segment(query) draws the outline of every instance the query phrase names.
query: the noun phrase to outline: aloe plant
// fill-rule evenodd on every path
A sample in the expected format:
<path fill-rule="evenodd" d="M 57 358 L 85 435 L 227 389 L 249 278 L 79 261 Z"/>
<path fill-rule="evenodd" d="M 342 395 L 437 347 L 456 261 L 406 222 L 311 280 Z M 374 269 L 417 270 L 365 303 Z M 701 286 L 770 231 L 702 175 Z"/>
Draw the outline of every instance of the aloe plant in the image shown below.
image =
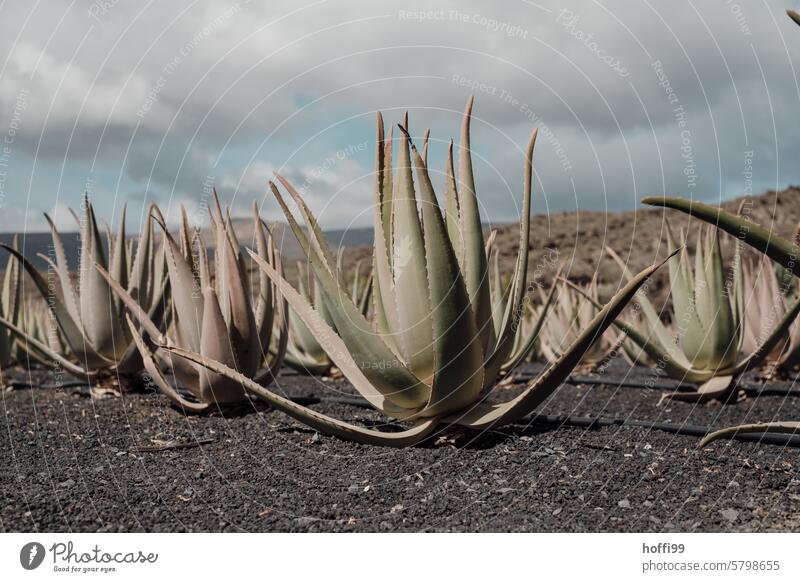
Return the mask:
<path fill-rule="evenodd" d="M 134 254 L 125 233 L 125 208 L 121 214 L 118 235 L 108 235 L 109 257 L 107 261 L 92 204 L 85 198 L 82 217 L 77 219 L 80 226 L 80 262 L 77 287 L 72 279 L 61 236 L 50 217 L 44 214 L 50 226 L 55 260 L 42 254 L 59 285 L 52 284 L 17 250 L 7 245 L 2 245 L 26 270 L 52 314 L 65 341 L 67 350 L 60 352 L 27 333 L 17 323 L 0 317 L 0 324 L 40 354 L 45 355 L 50 366 L 57 366 L 78 377 L 96 377 L 102 372 L 129 375 L 140 371 L 142 363 L 132 339 L 124 324 L 125 309 L 104 280 L 94 268 L 95 263 L 109 270 L 136 300 L 137 305 L 147 310 L 151 319 L 162 325 L 168 293 L 164 276 L 163 255 L 155 250 L 148 216 L 158 210 L 151 206 Z"/>
<path fill-rule="evenodd" d="M 800 245 L 780 236 L 742 216 L 699 202 L 676 197 L 647 197 L 642 200 L 643 203 L 677 210 L 710 224 L 736 237 L 742 242 L 762 253 L 796 276 L 800 276 Z M 778 421 L 734 426 L 710 433 L 699 443 L 702 447 L 717 439 L 730 437 L 738 433 L 756 433 L 777 432 L 792 433 L 800 430 L 800 421 Z M 789 309 L 786 316 L 780 321 L 791 320 L 796 314 L 796 310 Z M 797 299 L 793 305 L 797 305 Z"/>
<path fill-rule="evenodd" d="M 351 299 L 359 308 L 359 309 L 366 318 L 369 314 L 372 298 L 373 284 L 373 272 L 370 270 L 366 276 L 362 275 L 362 261 L 358 260 L 354 266 L 351 287 Z"/>
<path fill-rule="evenodd" d="M 335 371 L 332 362 L 324 349 L 293 309 L 289 309 L 290 331 L 289 340 L 284 360 L 285 364 L 302 374 L 319 375 L 327 375 Z M 304 265 L 298 261 L 298 290 L 307 302 L 320 312 L 328 326 L 336 327 L 325 305 L 325 299 L 319 284 L 314 283 L 315 278 L 308 263 Z M 362 261 L 358 260 L 353 270 L 350 287 L 351 299 L 366 318 L 369 312 L 372 289 L 372 272 L 367 277 L 362 276 Z M 341 272 L 343 254 L 340 249 L 337 261 L 337 271 Z"/>
<path fill-rule="evenodd" d="M 508 374 L 523 362 L 533 360 L 536 354 L 537 348 L 541 350 L 541 338 L 542 328 L 552 304 L 561 269 L 560 267 L 547 294 L 538 286 L 541 303 L 534 308 L 529 296 L 525 296 L 512 346 L 507 359 L 501 366 L 501 373 Z M 496 233 L 493 229 L 486 244 L 487 255 L 492 272 L 492 278 L 490 282 L 490 294 L 492 305 L 492 321 L 496 337 L 501 333 L 505 313 L 508 307 L 511 286 L 509 281 L 504 286 L 499 267 L 499 253 L 494 244 Z"/>
<path fill-rule="evenodd" d="M 695 392 L 676 392 L 667 397 L 683 400 L 700 401 L 728 395 L 734 386 L 735 378 L 742 373 L 759 365 L 779 343 L 800 310 L 800 300 L 793 302 L 768 335 L 746 355 L 741 352 L 747 323 L 744 318 L 745 298 L 741 262 L 741 245 L 737 244 L 733 267 L 733 283 L 729 288 L 725 282 L 726 272 L 722 258 L 719 238 L 716 230 L 708 228 L 704 232 L 698 231 L 693 267 L 686 248 L 669 260 L 669 276 L 673 307 L 673 334 L 662 322 L 656 309 L 644 294 L 639 294 L 636 299 L 649 326 L 648 332 L 644 333 L 622 320 L 616 322 L 617 327 L 623 330 L 629 339 L 636 343 L 658 367 L 674 378 L 700 384 Z M 629 281 L 632 276 L 624 261 L 609 247 L 607 251 Z M 674 248 L 675 244 L 668 228 L 667 243 L 669 248 Z"/>
<path fill-rule="evenodd" d="M 250 276 L 229 214 L 223 212 L 215 193 L 216 210 L 209 213 L 215 245 L 212 269 L 207 250 L 197 231 L 191 232 L 184 212 L 179 245 L 161 220 L 157 219 L 164 232 L 169 281 L 172 291 L 172 316 L 174 323 L 170 333 L 164 333 L 120 282 L 98 264 L 97 271 L 129 309 L 128 328 L 143 361 L 144 367 L 156 387 L 185 411 L 198 413 L 246 401 L 246 395 L 240 384 L 224 375 L 216 374 L 183 358 L 173 358 L 163 348 L 179 347 L 216 360 L 249 376 L 255 376 L 258 382 L 269 383 L 274 379 L 282 363 L 287 344 L 288 326 L 285 301 L 281 300 L 267 276 L 260 273 L 256 298 L 251 297 Z M 280 256 L 267 226 L 259 217 L 254 202 L 253 215 L 257 253 L 253 257 L 282 274 Z M 170 363 L 177 385 L 170 384 L 162 370 Z M 274 344 L 274 356 L 268 353 Z M 191 394 L 191 399 L 184 395 L 183 390 Z"/>
<path fill-rule="evenodd" d="M 0 316 L 6 320 L 18 325 L 20 318 L 21 282 L 19 265 L 16 260 L 10 258 L 3 273 L 2 290 L 0 296 Z M 15 364 L 18 360 L 16 352 L 16 337 L 3 326 L 0 330 L 0 387 L 3 383 L 3 373 L 5 369 Z M 18 240 L 15 236 L 11 247 L 16 249 Z"/>
<path fill-rule="evenodd" d="M 325 297 L 336 331 L 282 276 L 279 270 L 251 252 L 254 258 L 327 352 L 336 365 L 368 403 L 391 418 L 414 422 L 412 427 L 395 433 L 364 428 L 305 408 L 263 387 L 224 363 L 189 350 L 169 346 L 171 352 L 236 382 L 277 409 L 322 432 L 363 443 L 399 446 L 411 445 L 428 437 L 439 424 L 455 424 L 479 430 L 515 421 L 533 410 L 559 386 L 599 334 L 605 330 L 656 266 L 644 270 L 600 312 L 562 357 L 518 396 L 502 404 L 485 402 L 485 396 L 493 387 L 501 367 L 511 351 L 525 293 L 530 227 L 532 158 L 536 133 L 534 129 L 526 151 L 519 251 L 500 332 L 493 327 L 487 263 L 473 176 L 469 132 L 472 104 L 471 98 L 462 121 L 458 180 L 454 171 L 451 144 L 445 176 L 446 217 L 442 214 L 423 158 L 411 143 L 406 121 L 402 126 L 396 171 L 392 167 L 392 140 L 385 140 L 382 116 L 378 116 L 374 219 L 374 322 L 368 321 L 350 298 L 335 269 L 334 258 L 310 210 L 295 189 L 282 176 L 277 177 L 297 205 L 307 225 L 308 236 L 297 222 L 274 182 L 269 185 L 308 258 Z M 412 178 L 412 157 L 418 188 Z"/>
<path fill-rule="evenodd" d="M 545 319 L 542 331 L 541 351 L 545 359 L 551 363 L 557 361 L 563 353 L 592 319 L 600 308 L 596 275 L 588 285 L 581 288 L 563 285 L 558 289 L 551 316 Z M 593 369 L 608 358 L 620 344 L 621 338 L 612 329 L 608 329 L 598 339 L 582 358 L 581 366 L 589 370 Z"/>
<path fill-rule="evenodd" d="M 332 369 L 332 363 L 325 350 L 294 310 L 289 309 L 289 340 L 284 360 L 285 364 L 303 374 L 320 375 L 325 375 Z M 305 300 L 322 314 L 323 318 L 329 326 L 335 326 L 325 306 L 325 301 L 319 284 L 315 284 L 313 275 L 308 268 L 304 277 L 302 273 L 303 269 L 302 263 L 298 262 L 298 279 L 299 291 Z M 311 293 L 307 288 L 311 286 Z"/>
<path fill-rule="evenodd" d="M 780 281 L 771 261 L 766 255 L 761 255 L 758 261 L 743 260 L 742 266 L 744 297 L 745 328 L 742 349 L 743 353 L 751 353 L 757 350 L 763 339 L 773 331 L 777 323 L 790 308 L 792 303 L 798 298 L 796 281 Z M 800 363 L 800 321 L 795 319 L 765 359 L 772 368 L 783 370 L 788 370 Z"/>
<path fill-rule="evenodd" d="M 638 365 L 651 368 L 657 366 L 657 361 L 653 360 L 639 345 L 634 342 L 623 333 L 623 340 L 621 344 L 623 357 L 628 361 L 630 365 Z M 646 338 L 649 334 L 649 330 L 647 320 L 639 312 L 621 316 L 620 320 Z M 665 326 L 669 334 L 673 333 L 669 325 Z"/>
<path fill-rule="evenodd" d="M 32 300 L 28 299 L 20 306 L 21 316 L 18 326 L 29 336 L 47 346 L 58 354 L 68 354 L 69 350 L 48 307 L 38 297 Z M 34 363 L 47 367 L 51 366 L 52 360 L 23 339 L 17 338 L 14 343 L 14 359 L 18 364 L 23 362 Z M 20 265 L 16 259 L 12 259 L 16 265 Z"/>

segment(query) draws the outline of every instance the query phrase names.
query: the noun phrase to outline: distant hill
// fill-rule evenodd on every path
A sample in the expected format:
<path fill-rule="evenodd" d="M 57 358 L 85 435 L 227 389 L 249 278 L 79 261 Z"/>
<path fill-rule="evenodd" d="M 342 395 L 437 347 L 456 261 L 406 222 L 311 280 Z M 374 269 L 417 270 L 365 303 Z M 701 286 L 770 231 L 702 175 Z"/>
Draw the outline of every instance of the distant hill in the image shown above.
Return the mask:
<path fill-rule="evenodd" d="M 665 239 L 667 221 L 676 237 L 689 227 L 689 219 L 683 214 L 669 210 L 643 208 L 634 211 L 605 213 L 594 211 L 564 212 L 547 215 L 534 215 L 531 226 L 529 272 L 529 280 L 534 284 L 549 285 L 555 272 L 555 264 L 562 262 L 566 265 L 564 275 L 578 282 L 587 282 L 597 275 L 602 295 L 609 296 L 618 288 L 620 281 L 619 269 L 604 253 L 604 246 L 610 246 L 626 260 L 631 270 L 637 271 L 665 256 L 667 252 Z M 800 187 L 791 187 L 779 192 L 772 191 L 749 198 L 744 211 L 754 221 L 784 236 L 790 236 L 800 221 Z M 371 260 L 372 228 L 327 231 L 326 235 L 332 248 L 344 247 L 344 265 L 347 270 L 358 260 Z M 518 248 L 517 224 L 497 226 L 498 233 L 496 243 L 500 253 L 500 268 L 505 277 L 510 274 Z M 296 260 L 304 258 L 299 245 L 285 222 L 272 225 L 275 238 L 281 249 L 288 275 L 292 278 Z M 50 253 L 50 236 L 46 233 L 30 233 L 20 238 L 25 253 L 40 269 L 47 265 L 35 257 L 36 253 Z M 236 219 L 235 226 L 242 246 L 252 246 L 253 237 L 252 222 L 247 219 Z M 76 233 L 63 233 L 65 248 L 73 268 L 78 266 L 78 237 Z M 648 289 L 657 298 L 666 298 L 667 269 L 661 269 Z M 722 235 L 723 253 L 729 258 L 733 250 L 733 237 Z M 722 204 L 727 210 L 736 211 L 743 199 L 739 198 Z M 687 242 L 690 251 L 694 248 L 697 224 L 694 224 Z M 14 235 L 0 233 L 0 242 L 10 242 Z M 213 246 L 209 232 L 204 231 L 203 236 L 209 246 Z"/>

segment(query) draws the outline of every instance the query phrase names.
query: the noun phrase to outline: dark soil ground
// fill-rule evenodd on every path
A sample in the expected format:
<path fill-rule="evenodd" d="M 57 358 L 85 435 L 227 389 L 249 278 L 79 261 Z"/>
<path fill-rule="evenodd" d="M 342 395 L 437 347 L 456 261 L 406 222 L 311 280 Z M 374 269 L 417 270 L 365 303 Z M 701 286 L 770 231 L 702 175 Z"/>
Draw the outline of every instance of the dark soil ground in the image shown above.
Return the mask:
<path fill-rule="evenodd" d="M 155 393 L 102 397 L 81 387 L 19 389 L 2 392 L 2 424 L 0 428 L 0 531 L 747 531 L 800 531 L 800 457 L 797 449 L 752 443 L 717 442 L 699 451 L 696 438 L 637 428 L 620 427 L 593 429 L 534 425 L 518 426 L 484 434 L 443 432 L 425 446 L 401 450 L 356 445 L 316 434 L 282 414 L 257 404 L 223 415 L 188 418 Z M 614 387 L 564 385 L 541 409 L 541 413 L 629 418 L 720 427 L 747 421 L 800 418 L 800 398 L 781 396 L 748 397 L 734 404 L 659 404 L 660 391 Z M 286 375 L 277 390 L 293 396 L 350 394 L 348 384 Z M 361 423 L 380 420 L 375 412 L 324 401 L 313 408 Z M 611 381 L 647 374 L 616 362 L 603 375 Z M 501 391 L 501 398 L 512 397 L 518 387 Z M 187 448 L 158 448 L 184 442 Z"/>

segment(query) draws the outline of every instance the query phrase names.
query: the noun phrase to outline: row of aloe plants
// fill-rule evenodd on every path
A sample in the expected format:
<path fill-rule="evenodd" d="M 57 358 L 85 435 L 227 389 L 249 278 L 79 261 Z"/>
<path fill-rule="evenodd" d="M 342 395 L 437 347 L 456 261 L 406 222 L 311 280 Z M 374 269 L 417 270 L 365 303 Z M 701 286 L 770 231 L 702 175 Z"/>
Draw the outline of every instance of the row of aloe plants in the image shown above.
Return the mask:
<path fill-rule="evenodd" d="M 789 297 L 775 325 L 755 335 L 752 323 L 766 319 L 749 313 L 770 306 L 777 279 L 746 262 L 737 242 L 731 285 L 727 285 L 719 238 L 712 228 L 698 234 L 693 269 L 686 247 L 668 256 L 674 330 L 669 330 L 641 287 L 660 265 L 652 266 L 634 275 L 611 249 L 608 255 L 618 264 L 627 283 L 603 306 L 599 301 L 596 280 L 582 288 L 561 283 L 558 274 L 548 292 L 540 288 L 537 307 L 529 299 L 528 275 L 534 130 L 526 147 L 518 252 L 510 281 L 502 282 L 493 235 L 484 240 L 472 166 L 470 139 L 472 98 L 464 111 L 456 165 L 452 141 L 448 149 L 443 196 L 436 196 L 427 165 L 428 131 L 420 152 L 412 141 L 407 118 L 386 136 L 382 115 L 377 117 L 374 201 L 375 239 L 371 273 L 365 277 L 358 267 L 350 283 L 302 196 L 283 176 L 268 184 L 308 260 L 299 268 L 298 289 L 288 281 L 269 229 L 253 206 L 255 249 L 243 253 L 230 216 L 217 201 L 209 213 L 214 251 L 212 260 L 202 237 L 183 214 L 177 238 L 168 230 L 158 206 L 152 206 L 136 244 L 126 237 L 124 210 L 116 237 L 109 232 L 107 258 L 92 206 L 87 199 L 80 224 L 81 252 L 77 286 L 71 275 L 60 234 L 50 220 L 55 258 L 44 257 L 59 282 L 59 293 L 14 245 L 3 245 L 12 256 L 4 280 L 0 318 L 0 356 L 4 367 L 25 357 L 58 366 L 77 376 L 134 375 L 144 370 L 155 385 L 180 408 L 194 413 L 243 402 L 250 395 L 323 432 L 364 443 L 404 446 L 426 439 L 438 428 L 454 425 L 481 430 L 513 422 L 534 411 L 580 364 L 594 366 L 621 348 L 631 361 L 661 366 L 669 375 L 700 385 L 695 392 L 669 395 L 698 400 L 729 395 L 738 376 L 776 355 L 786 367 L 797 362 L 799 349 L 793 328 L 800 305 L 800 297 Z M 384 432 L 324 415 L 278 394 L 270 388 L 283 364 L 314 373 L 340 372 L 369 404 L 388 417 L 412 425 L 400 431 Z M 735 234 L 796 274 L 800 269 L 788 260 L 794 245 L 720 210 L 675 199 L 644 200 L 690 212 Z M 547 361 L 547 368 L 517 396 L 501 404 L 488 396 L 506 373 L 537 354 Z M 22 321 L 20 302 L 21 270 L 25 269 L 48 306 L 51 317 Z M 621 318 L 624 307 L 634 300 L 640 319 Z M 298 210 L 303 226 L 285 200 L 287 193 Z M 159 245 L 152 224 L 163 232 Z M 767 427 L 787 431 L 787 424 Z"/>

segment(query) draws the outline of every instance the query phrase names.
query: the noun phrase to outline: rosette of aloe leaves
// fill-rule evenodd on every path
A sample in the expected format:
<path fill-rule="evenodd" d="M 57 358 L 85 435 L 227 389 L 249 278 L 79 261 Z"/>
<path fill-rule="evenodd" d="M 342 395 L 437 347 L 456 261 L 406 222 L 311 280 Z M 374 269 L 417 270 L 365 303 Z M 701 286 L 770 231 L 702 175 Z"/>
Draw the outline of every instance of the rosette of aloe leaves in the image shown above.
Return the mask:
<path fill-rule="evenodd" d="M 275 287 L 263 273 L 259 273 L 256 297 L 252 297 L 251 278 L 229 213 L 224 213 L 214 192 L 215 211 L 208 210 L 215 247 L 212 262 L 197 229 L 191 230 L 184 211 L 179 245 L 162 221 L 158 220 L 164 233 L 169 280 L 172 290 L 172 328 L 165 334 L 115 278 L 98 265 L 97 271 L 129 309 L 128 327 L 144 363 L 144 367 L 156 387 L 184 411 L 198 413 L 246 402 L 246 394 L 239 382 L 213 372 L 184 358 L 174 358 L 165 350 L 177 346 L 222 363 L 251 377 L 257 382 L 269 383 L 275 378 L 282 363 L 288 336 L 288 322 L 285 302 L 275 293 Z M 254 202 L 253 207 L 254 233 L 257 249 L 252 257 L 283 275 L 280 256 L 267 226 L 259 216 Z M 162 370 L 172 368 L 175 384 L 169 381 Z"/>
<path fill-rule="evenodd" d="M 148 208 L 143 229 L 134 250 L 125 232 L 125 207 L 121 212 L 118 232 L 115 236 L 107 228 L 108 260 L 93 209 L 87 197 L 84 201 L 82 217 L 72 214 L 80 228 L 80 261 L 77 284 L 72 279 L 61 235 L 49 216 L 45 215 L 50 227 L 54 257 L 39 255 L 49 266 L 49 273 L 55 274 L 55 281 L 50 281 L 26 258 L 17 249 L 4 244 L 0 245 L 20 263 L 31 278 L 57 325 L 65 350 L 60 350 L 25 331 L 19 324 L 4 317 L 0 318 L 0 325 L 11 332 L 30 351 L 36 353 L 40 362 L 59 368 L 79 378 L 93 379 L 102 374 L 129 376 L 141 371 L 142 361 L 125 323 L 125 306 L 111 291 L 108 284 L 95 268 L 95 264 L 109 270 L 156 326 L 163 327 L 167 322 L 169 292 L 163 253 L 155 248 L 149 216 L 160 214 L 154 205 Z"/>
<path fill-rule="evenodd" d="M 735 379 L 744 372 L 758 367 L 784 338 L 800 309 L 800 299 L 793 302 L 766 336 L 746 354 L 742 350 L 747 322 L 745 317 L 746 301 L 740 244 L 736 243 L 731 285 L 726 285 L 726 270 L 722 257 L 719 237 L 715 228 L 698 229 L 693 265 L 686 248 L 669 260 L 669 281 L 673 309 L 671 317 L 674 333 L 662 322 L 658 312 L 643 292 L 638 294 L 636 299 L 647 326 L 645 331 L 620 319 L 616 323 L 635 344 L 644 351 L 650 361 L 675 379 L 700 384 L 695 391 L 668 393 L 668 398 L 690 401 L 701 401 L 729 396 L 735 388 Z M 608 247 L 607 252 L 629 280 L 632 276 L 623 260 Z M 667 247 L 676 248 L 672 236 L 667 228 Z"/>
<path fill-rule="evenodd" d="M 777 263 L 781 265 L 796 276 L 800 276 L 800 246 L 788 239 L 784 238 L 740 215 L 696 201 L 675 197 L 646 197 L 642 202 L 646 204 L 678 210 L 714 226 L 736 237 L 742 242 L 763 253 Z M 774 432 L 793 433 L 800 430 L 800 421 L 777 421 L 742 425 L 723 429 L 711 433 L 701 441 L 700 445 L 704 446 L 716 439 L 730 437 L 738 433 L 759 433 Z"/>
<path fill-rule="evenodd" d="M 278 179 L 294 200 L 308 228 L 302 229 L 275 184 L 269 184 L 311 265 L 335 325 L 335 331 L 274 266 L 250 253 L 359 393 L 381 413 L 413 425 L 395 432 L 385 432 L 337 419 L 299 405 L 255 383 L 251 378 L 218 360 L 189 350 L 168 346 L 169 351 L 236 382 L 277 409 L 318 430 L 344 439 L 379 445 L 408 446 L 427 438 L 440 424 L 453 424 L 478 430 L 513 422 L 534 410 L 560 385 L 592 343 L 612 322 L 657 265 L 644 270 L 603 308 L 561 358 L 513 399 L 501 403 L 486 399 L 511 351 L 525 293 L 530 227 L 532 158 L 536 132 L 532 134 L 524 156 L 524 185 L 519 249 L 500 333 L 494 331 L 486 254 L 474 182 L 469 135 L 472 104 L 471 98 L 463 115 L 457 180 L 451 153 L 445 171 L 445 216 L 437 200 L 425 161 L 411 142 L 406 121 L 400 128 L 397 168 L 392 167 L 392 141 L 385 140 L 382 116 L 377 122 L 374 222 L 375 233 L 374 260 L 373 322 L 364 317 L 337 276 L 334 258 L 311 211 L 294 188 L 279 175 Z"/>

